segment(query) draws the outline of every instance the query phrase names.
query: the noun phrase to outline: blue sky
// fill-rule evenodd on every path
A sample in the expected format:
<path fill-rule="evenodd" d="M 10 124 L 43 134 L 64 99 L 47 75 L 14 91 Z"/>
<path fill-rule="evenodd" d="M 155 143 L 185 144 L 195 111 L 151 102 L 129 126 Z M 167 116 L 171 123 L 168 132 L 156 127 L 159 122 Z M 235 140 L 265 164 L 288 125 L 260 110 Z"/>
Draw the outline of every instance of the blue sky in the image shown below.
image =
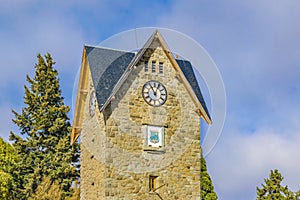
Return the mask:
<path fill-rule="evenodd" d="M 10 130 L 17 130 L 10 121 L 13 117 L 10 110 L 14 109 L 20 111 L 23 104 L 24 85 L 26 74 L 33 75 L 37 52 L 43 54 L 50 52 L 56 62 L 56 67 L 60 74 L 61 86 L 67 104 L 71 105 L 73 83 L 81 60 L 82 49 L 84 44 L 94 45 L 115 34 L 129 29 L 152 26 L 174 29 L 190 36 L 204 47 L 209 53 L 217 65 L 223 78 L 227 97 L 227 112 L 225 124 L 220 140 L 206 159 L 219 199 L 223 200 L 241 199 L 246 200 L 255 199 L 255 190 L 268 175 L 270 169 L 278 168 L 285 178 L 283 183 L 290 186 L 293 191 L 300 189 L 300 153 L 299 149 L 300 139 L 300 86 L 299 82 L 300 72 L 300 5 L 298 0 L 279 1 L 267 0 L 247 0 L 243 1 L 229 0 L 220 2 L 201 0 L 147 1 L 119 0 L 111 1 L 99 0 L 75 1 L 1 0 L 0 5 L 0 53 L 1 63 L 0 86 L 2 93 L 0 100 L 0 135 L 7 140 Z"/>

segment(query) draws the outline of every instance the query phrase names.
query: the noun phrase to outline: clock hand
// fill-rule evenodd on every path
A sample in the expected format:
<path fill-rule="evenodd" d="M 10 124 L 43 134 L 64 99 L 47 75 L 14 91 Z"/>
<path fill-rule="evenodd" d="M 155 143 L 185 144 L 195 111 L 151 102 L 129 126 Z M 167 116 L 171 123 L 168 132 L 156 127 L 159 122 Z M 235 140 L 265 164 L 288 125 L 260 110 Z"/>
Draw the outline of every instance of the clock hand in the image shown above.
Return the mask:
<path fill-rule="evenodd" d="M 150 83 L 150 86 L 154 94 L 155 97 L 156 95 L 157 88 L 155 91 L 154 88 Z"/>
<path fill-rule="evenodd" d="M 160 85 L 159 82 L 156 88 L 156 93 L 158 89 L 159 89 Z"/>

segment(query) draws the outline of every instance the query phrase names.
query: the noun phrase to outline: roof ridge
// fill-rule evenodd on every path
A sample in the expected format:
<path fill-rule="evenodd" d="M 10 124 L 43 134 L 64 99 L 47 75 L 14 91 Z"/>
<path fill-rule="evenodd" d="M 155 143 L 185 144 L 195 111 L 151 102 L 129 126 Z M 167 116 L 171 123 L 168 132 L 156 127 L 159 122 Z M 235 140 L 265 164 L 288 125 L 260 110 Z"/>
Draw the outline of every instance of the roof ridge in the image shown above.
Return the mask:
<path fill-rule="evenodd" d="M 154 31 L 154 32 L 143 46 L 143 47 L 139 49 L 139 50 L 132 59 L 131 61 L 126 68 L 123 74 L 118 81 L 114 87 L 110 95 L 106 100 L 106 101 L 103 105 L 100 110 L 101 111 L 106 108 L 106 107 L 109 103 L 111 100 L 111 99 L 120 88 L 123 82 L 126 80 L 134 66 L 139 60 L 146 50 L 147 49 L 148 49 L 155 37 L 158 33 L 157 29 L 156 31 Z"/>
<path fill-rule="evenodd" d="M 189 60 L 182 58 L 175 58 L 175 60 L 179 60 L 191 62 Z"/>
<path fill-rule="evenodd" d="M 95 45 L 89 45 L 85 44 L 84 47 L 98 48 L 99 49 L 111 50 L 119 52 L 130 53 L 136 53 L 134 52 L 128 51 L 119 49 L 115 49 L 110 47 L 99 46 Z"/>

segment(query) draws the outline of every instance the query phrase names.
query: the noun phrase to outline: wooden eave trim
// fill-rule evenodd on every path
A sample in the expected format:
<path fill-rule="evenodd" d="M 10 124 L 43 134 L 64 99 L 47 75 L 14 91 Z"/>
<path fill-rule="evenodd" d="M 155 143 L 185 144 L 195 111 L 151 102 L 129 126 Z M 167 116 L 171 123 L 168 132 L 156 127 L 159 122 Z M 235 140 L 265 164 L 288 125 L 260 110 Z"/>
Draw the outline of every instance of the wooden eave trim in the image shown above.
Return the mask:
<path fill-rule="evenodd" d="M 82 129 L 80 126 L 80 128 L 76 127 L 74 128 L 73 126 L 72 131 L 71 145 L 74 144 L 75 141 L 79 138 L 80 134 L 80 133 Z"/>
<path fill-rule="evenodd" d="M 88 89 L 88 80 L 90 71 L 89 68 L 86 51 L 86 48 L 84 47 L 82 58 L 82 62 L 80 71 L 80 75 L 77 92 L 76 104 L 74 112 L 74 115 L 72 129 L 71 142 L 70 140 L 71 145 L 77 140 L 80 135 L 80 134 L 82 127 L 83 114 L 84 110 L 84 105 Z"/>

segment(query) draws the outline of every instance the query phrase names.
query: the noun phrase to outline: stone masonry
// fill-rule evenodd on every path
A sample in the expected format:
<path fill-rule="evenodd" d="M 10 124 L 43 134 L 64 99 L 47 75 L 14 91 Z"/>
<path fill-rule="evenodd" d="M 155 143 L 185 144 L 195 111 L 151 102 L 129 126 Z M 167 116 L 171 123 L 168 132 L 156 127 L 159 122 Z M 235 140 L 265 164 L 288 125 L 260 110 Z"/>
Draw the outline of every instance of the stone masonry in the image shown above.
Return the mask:
<path fill-rule="evenodd" d="M 200 198 L 200 158 L 201 154 L 200 141 L 200 119 L 193 102 L 177 72 L 171 64 L 158 41 L 154 41 L 131 72 L 108 106 L 101 113 L 98 108 L 92 118 L 89 114 L 89 97 L 94 88 L 92 80 L 90 75 L 88 94 L 85 101 L 81 137 L 81 200 L 103 199 L 107 200 L 116 199 L 140 200 L 151 199 L 190 199 L 195 200 Z M 152 107 L 145 102 L 142 96 L 142 87 L 148 80 L 155 80 L 160 82 L 165 86 L 168 93 L 166 103 L 158 107 Z M 147 146 L 146 135 L 146 129 L 148 125 L 164 127 L 164 146 L 157 148 Z M 149 185 L 149 176 L 155 176 L 157 190 L 150 192 Z M 163 73 L 159 73 L 158 64 L 163 62 Z M 152 73 L 152 61 L 156 63 L 156 72 Z M 145 73 L 145 62 L 148 63 L 148 71 Z"/>

